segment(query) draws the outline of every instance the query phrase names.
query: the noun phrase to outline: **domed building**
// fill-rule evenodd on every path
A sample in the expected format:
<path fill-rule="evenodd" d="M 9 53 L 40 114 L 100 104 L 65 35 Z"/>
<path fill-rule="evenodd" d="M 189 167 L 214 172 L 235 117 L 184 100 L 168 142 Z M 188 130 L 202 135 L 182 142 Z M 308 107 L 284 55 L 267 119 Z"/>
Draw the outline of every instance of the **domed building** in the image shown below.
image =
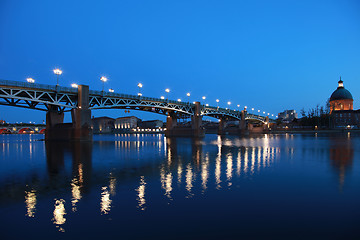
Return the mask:
<path fill-rule="evenodd" d="M 338 82 L 338 87 L 332 94 L 330 98 L 330 113 L 332 113 L 332 111 L 345 110 L 353 110 L 353 99 L 352 95 L 348 90 L 344 88 L 343 82 L 340 76 L 340 80 Z"/>
<path fill-rule="evenodd" d="M 345 88 L 340 76 L 340 80 L 338 82 L 338 87 L 331 95 L 329 100 L 330 108 L 330 112 L 332 119 L 333 127 L 338 128 L 360 128 L 360 110 L 353 110 L 353 97 L 351 93 Z"/>

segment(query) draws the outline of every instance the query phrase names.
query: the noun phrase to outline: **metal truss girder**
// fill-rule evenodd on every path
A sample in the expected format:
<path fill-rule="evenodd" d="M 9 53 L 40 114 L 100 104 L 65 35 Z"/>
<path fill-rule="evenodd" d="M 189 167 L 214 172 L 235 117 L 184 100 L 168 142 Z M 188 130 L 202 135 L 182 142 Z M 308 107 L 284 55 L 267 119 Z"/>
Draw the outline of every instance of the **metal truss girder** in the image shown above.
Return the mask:
<path fill-rule="evenodd" d="M 61 112 L 70 110 L 77 107 L 77 90 L 70 88 L 40 84 L 36 84 L 19 82 L 14 81 L 0 80 L 0 99 L 4 99 L 0 104 L 46 111 L 53 109 L 51 106 L 57 106 L 57 111 Z M 179 116 L 193 116 L 195 111 L 195 104 L 178 102 L 170 100 L 165 100 L 156 98 L 142 97 L 131 95 L 112 93 L 107 93 L 96 91 L 89 91 L 89 109 L 107 109 L 111 108 L 120 109 L 133 109 L 158 113 L 166 115 L 171 112 Z M 210 107 L 201 105 L 201 116 L 209 116 L 217 118 L 229 118 L 241 120 L 241 112 L 233 110 L 216 107 Z M 253 114 L 245 113 L 245 120 L 255 120 L 265 122 L 266 118 L 262 116 Z M 272 119 L 269 119 L 270 122 L 276 122 Z"/>
<path fill-rule="evenodd" d="M 63 108 L 61 109 L 70 108 L 76 108 L 76 104 L 74 100 L 76 100 L 77 96 L 76 94 L 62 93 L 58 93 L 46 91 L 42 91 L 34 89 L 22 89 L 14 88 L 10 87 L 0 87 L 0 98 L 6 100 L 0 104 L 3 105 L 8 105 L 46 111 L 47 109 L 47 105 L 55 105 Z M 36 107 L 39 103 L 45 106 L 45 108 Z"/>
<path fill-rule="evenodd" d="M 128 99 L 112 97 L 92 96 L 90 99 L 90 109 L 94 109 L 117 108 L 129 108 L 146 111 L 156 112 L 161 113 L 157 109 L 167 110 L 161 114 L 166 114 L 166 111 L 174 111 L 189 115 L 194 115 L 194 108 L 190 105 L 169 103 L 165 101 L 162 102 L 143 100 L 141 98 L 137 99 Z"/>

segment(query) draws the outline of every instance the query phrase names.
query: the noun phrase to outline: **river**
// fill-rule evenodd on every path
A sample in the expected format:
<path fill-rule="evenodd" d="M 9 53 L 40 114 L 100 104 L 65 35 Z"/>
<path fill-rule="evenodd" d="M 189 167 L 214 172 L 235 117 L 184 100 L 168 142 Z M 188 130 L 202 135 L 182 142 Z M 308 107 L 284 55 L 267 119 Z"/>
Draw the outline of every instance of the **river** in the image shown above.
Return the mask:
<path fill-rule="evenodd" d="M 246 137 L 207 135 L 203 139 L 179 138 L 166 138 L 161 134 L 140 134 L 94 135 L 94 142 L 42 142 L 43 135 L 0 135 L 0 223 L 1 239 L 100 239 L 104 238 L 141 239 L 360 239 L 360 134 L 343 132 L 335 134 L 270 134 Z"/>

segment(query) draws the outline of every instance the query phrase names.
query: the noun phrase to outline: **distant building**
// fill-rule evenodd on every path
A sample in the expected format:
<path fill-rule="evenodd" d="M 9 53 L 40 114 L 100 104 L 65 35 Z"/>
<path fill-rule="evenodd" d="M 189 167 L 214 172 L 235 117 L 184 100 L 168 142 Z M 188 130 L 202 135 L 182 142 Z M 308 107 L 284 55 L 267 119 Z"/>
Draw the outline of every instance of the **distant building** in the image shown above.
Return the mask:
<path fill-rule="evenodd" d="M 332 94 L 329 101 L 330 105 L 330 113 L 332 113 L 332 111 L 347 110 L 353 110 L 353 99 L 352 95 L 348 90 L 344 88 L 343 82 L 340 76 L 340 80 L 338 82 L 338 87 Z"/>
<path fill-rule="evenodd" d="M 114 128 L 114 119 L 109 117 L 99 117 L 95 118 L 92 118 L 93 133 L 109 133 L 113 132 Z"/>
<path fill-rule="evenodd" d="M 338 87 L 332 94 L 329 101 L 330 105 L 330 111 L 332 122 L 332 126 L 336 128 L 351 128 L 355 127 L 358 128 L 360 124 L 360 110 L 353 110 L 353 99 L 352 94 L 345 88 L 340 76 L 340 80 L 338 82 Z"/>
<path fill-rule="evenodd" d="M 279 119 L 285 122 L 291 122 L 298 117 L 298 116 L 295 110 L 285 110 L 285 111 L 278 114 L 278 119 Z"/>
<path fill-rule="evenodd" d="M 341 127 L 345 128 L 349 127 L 353 128 L 354 127 L 359 127 L 360 119 L 360 110 L 338 110 L 334 110 L 331 115 L 333 120 L 333 126 L 336 127 Z"/>
<path fill-rule="evenodd" d="M 127 131 L 131 129 L 137 128 L 138 127 L 138 123 L 142 120 L 134 116 L 129 116 L 131 117 L 120 117 L 115 119 L 115 124 L 114 122 L 115 127 L 115 131 L 118 132 Z"/>
<path fill-rule="evenodd" d="M 151 129 L 162 128 L 163 126 L 163 121 L 157 120 L 152 120 L 148 121 L 145 121 L 139 122 L 139 128 L 144 129 Z"/>

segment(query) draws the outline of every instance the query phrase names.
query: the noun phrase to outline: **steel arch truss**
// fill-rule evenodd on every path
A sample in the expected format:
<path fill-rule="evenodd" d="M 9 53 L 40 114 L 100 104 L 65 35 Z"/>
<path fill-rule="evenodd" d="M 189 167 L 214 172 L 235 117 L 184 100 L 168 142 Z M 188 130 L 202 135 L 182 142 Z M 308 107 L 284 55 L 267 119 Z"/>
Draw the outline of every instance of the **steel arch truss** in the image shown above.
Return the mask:
<path fill-rule="evenodd" d="M 110 108 L 125 109 L 129 109 L 147 111 L 161 114 L 168 115 L 168 112 L 173 112 L 181 116 L 190 116 L 194 115 L 194 104 L 186 103 L 176 103 L 172 101 L 163 100 L 157 99 L 153 99 L 149 100 L 148 98 L 138 97 L 129 98 L 125 97 L 109 96 L 104 96 L 90 95 L 89 104 L 89 109 L 95 110 L 96 109 L 106 109 Z"/>
<path fill-rule="evenodd" d="M 238 111 L 229 109 L 210 107 L 204 107 L 201 112 L 202 117 L 203 116 L 207 116 L 214 117 L 220 119 L 226 118 L 228 119 L 241 120 L 241 111 Z M 250 113 L 245 112 L 245 120 L 249 120 L 258 121 L 265 123 L 266 121 L 266 117 L 253 114 L 248 114 Z M 274 122 L 274 121 L 270 119 L 269 118 L 270 122 Z"/>
<path fill-rule="evenodd" d="M 4 105 L 20 107 L 34 109 L 44 111 L 55 111 L 51 106 L 56 106 L 58 112 L 68 111 L 72 109 L 77 107 L 77 93 L 68 93 L 28 88 L 28 89 L 3 86 L 0 86 L 0 105 Z"/>
<path fill-rule="evenodd" d="M 239 111 L 232 110 L 228 109 L 212 107 L 203 107 L 201 111 L 201 115 L 203 116 L 207 116 L 214 117 L 219 119 L 224 118 L 228 118 L 237 120 L 241 120 L 241 112 Z"/>

